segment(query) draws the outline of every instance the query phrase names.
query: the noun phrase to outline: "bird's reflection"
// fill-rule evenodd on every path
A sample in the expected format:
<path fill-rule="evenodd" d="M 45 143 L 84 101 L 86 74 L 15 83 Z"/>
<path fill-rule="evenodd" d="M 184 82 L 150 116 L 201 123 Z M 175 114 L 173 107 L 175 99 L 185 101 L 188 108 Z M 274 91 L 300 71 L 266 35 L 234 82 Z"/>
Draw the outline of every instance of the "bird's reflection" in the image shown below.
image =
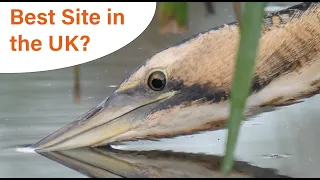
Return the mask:
<path fill-rule="evenodd" d="M 112 149 L 111 147 L 99 148 L 89 148 L 82 148 L 62 151 L 43 153 L 39 153 L 39 154 L 79 172 L 87 176 L 97 178 L 170 178 L 216 178 L 223 177 L 220 171 L 220 164 L 222 157 L 210 155 L 186 153 L 166 151 L 128 151 Z M 286 176 L 279 175 L 275 170 L 257 167 L 248 164 L 248 163 L 236 161 L 234 169 L 232 173 L 227 177 L 250 178 L 264 178 L 271 177 L 286 178 Z"/>

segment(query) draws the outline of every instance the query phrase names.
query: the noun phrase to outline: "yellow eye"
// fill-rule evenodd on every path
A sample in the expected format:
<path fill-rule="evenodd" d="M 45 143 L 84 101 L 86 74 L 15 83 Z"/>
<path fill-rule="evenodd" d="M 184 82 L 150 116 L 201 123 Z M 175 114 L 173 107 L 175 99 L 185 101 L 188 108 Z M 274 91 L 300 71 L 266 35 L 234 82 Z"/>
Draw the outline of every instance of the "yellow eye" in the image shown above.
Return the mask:
<path fill-rule="evenodd" d="M 148 85 L 151 89 L 155 91 L 159 91 L 163 90 L 166 84 L 166 77 L 164 73 L 160 71 L 155 71 L 157 72 L 154 72 L 149 76 L 148 81 Z"/>

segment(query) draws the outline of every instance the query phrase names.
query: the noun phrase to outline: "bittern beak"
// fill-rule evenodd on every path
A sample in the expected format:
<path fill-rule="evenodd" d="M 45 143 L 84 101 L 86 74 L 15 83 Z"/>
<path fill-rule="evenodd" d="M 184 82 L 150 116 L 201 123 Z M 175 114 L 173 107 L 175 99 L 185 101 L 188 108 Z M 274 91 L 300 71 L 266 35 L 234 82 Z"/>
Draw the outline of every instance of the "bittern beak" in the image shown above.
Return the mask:
<path fill-rule="evenodd" d="M 215 130 L 224 128 L 229 115 L 230 98 L 239 34 L 235 23 L 230 25 L 208 31 L 181 42 L 154 55 L 141 66 L 107 99 L 82 117 L 50 135 L 32 146 L 37 152 L 52 151 L 57 151 L 89 146 L 95 147 L 122 141 L 171 137 L 209 130 Z M 245 110 L 247 116 L 252 116 L 265 111 L 268 106 L 272 108 L 297 103 L 303 99 L 318 94 L 320 89 L 320 58 L 319 39 L 320 35 L 319 16 L 320 5 L 316 3 L 309 4 L 309 8 L 305 8 L 305 2 L 297 7 L 293 7 L 297 13 L 290 13 L 286 10 L 265 17 L 265 30 L 260 40 L 259 57 L 257 61 L 251 90 Z M 283 17 L 280 24 L 269 23 L 270 17 Z"/>
<path fill-rule="evenodd" d="M 158 96 L 148 97 L 144 95 L 128 95 L 128 93 L 123 93 L 115 91 L 115 93 L 97 106 L 78 119 L 53 133 L 40 141 L 32 145 L 32 148 L 39 152 L 54 151 L 71 149 L 81 147 L 98 145 L 102 142 L 115 137 L 136 127 L 142 122 L 145 116 L 149 114 L 151 110 L 158 102 L 168 98 L 174 94 L 174 92 L 165 93 Z"/>

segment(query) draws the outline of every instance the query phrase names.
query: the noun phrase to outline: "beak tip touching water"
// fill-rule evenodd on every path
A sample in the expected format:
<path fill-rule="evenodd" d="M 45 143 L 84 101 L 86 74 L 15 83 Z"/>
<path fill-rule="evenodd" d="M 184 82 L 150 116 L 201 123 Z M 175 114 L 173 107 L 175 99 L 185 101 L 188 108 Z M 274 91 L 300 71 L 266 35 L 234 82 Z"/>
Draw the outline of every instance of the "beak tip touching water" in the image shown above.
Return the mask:
<path fill-rule="evenodd" d="M 119 108 L 115 107 L 104 107 L 103 103 L 102 103 L 88 112 L 82 117 L 72 122 L 58 130 L 36 143 L 30 146 L 34 148 L 36 152 L 41 152 L 58 151 L 78 148 L 83 147 L 91 147 L 95 145 L 100 144 L 106 140 L 123 133 L 129 130 L 133 125 L 132 121 L 128 120 L 129 119 L 120 117 L 128 111 L 124 106 Z"/>
<path fill-rule="evenodd" d="M 223 28 L 215 29 L 202 33 L 186 41 L 181 42 L 153 56 L 149 59 L 119 86 L 117 90 L 109 97 L 82 117 L 36 143 L 32 147 L 38 152 L 56 151 L 72 149 L 83 147 L 94 147 L 121 141 L 179 136 L 203 131 L 220 129 L 225 127 L 229 114 L 233 67 L 232 63 L 236 52 L 232 47 L 236 47 L 236 39 L 239 33 L 229 29 L 237 25 L 230 25 Z M 309 11 L 296 8 L 301 16 L 289 15 L 290 21 L 285 20 L 281 25 L 265 23 L 268 27 L 261 39 L 261 48 L 255 71 L 255 79 L 252 84 L 253 88 L 248 97 L 248 102 L 246 106 L 247 110 L 264 109 L 259 114 L 267 107 L 285 106 L 297 100 L 319 94 L 319 49 L 315 49 L 320 36 L 314 35 L 319 28 L 318 17 L 320 6 L 317 4 L 310 6 Z M 287 27 L 293 29 L 291 34 L 297 33 L 307 33 L 305 37 L 311 43 L 305 43 L 287 34 Z M 206 42 L 210 42 L 217 39 L 217 45 L 208 47 Z M 302 55 L 298 58 L 291 58 L 298 53 Z M 281 15 L 288 15 L 288 11 L 282 11 Z M 221 38 L 227 38 L 231 41 L 220 41 Z M 294 53 L 287 51 L 288 48 L 294 49 Z M 309 30 L 302 27 L 306 25 L 310 25 Z M 269 14 L 266 20 L 270 20 Z M 275 36 L 269 36 L 272 32 Z M 316 9 L 310 10 L 311 7 Z"/>
<path fill-rule="evenodd" d="M 158 102 L 171 97 L 176 93 L 174 92 L 170 92 L 154 97 L 148 97 L 143 95 L 139 96 L 124 94 L 126 93 L 115 93 L 104 101 L 81 117 L 31 146 L 38 152 L 58 151 L 78 148 L 83 147 L 100 147 L 118 141 L 119 136 L 123 135 L 123 134 L 135 129 L 141 122 L 142 124 L 144 118 L 149 115 Z M 134 139 L 135 133 L 131 133 L 125 140 L 129 140 Z"/>

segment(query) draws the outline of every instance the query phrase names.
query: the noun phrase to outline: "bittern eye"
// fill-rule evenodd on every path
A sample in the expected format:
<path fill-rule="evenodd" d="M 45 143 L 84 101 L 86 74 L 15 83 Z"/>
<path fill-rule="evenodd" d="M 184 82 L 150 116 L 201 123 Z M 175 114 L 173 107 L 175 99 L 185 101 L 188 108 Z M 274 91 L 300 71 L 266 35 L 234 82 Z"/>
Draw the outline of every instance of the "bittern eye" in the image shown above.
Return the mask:
<path fill-rule="evenodd" d="M 148 81 L 148 85 L 151 89 L 155 91 L 159 91 L 163 90 L 166 84 L 166 77 L 164 73 L 160 71 L 155 71 L 157 72 L 154 72 L 149 76 Z"/>

